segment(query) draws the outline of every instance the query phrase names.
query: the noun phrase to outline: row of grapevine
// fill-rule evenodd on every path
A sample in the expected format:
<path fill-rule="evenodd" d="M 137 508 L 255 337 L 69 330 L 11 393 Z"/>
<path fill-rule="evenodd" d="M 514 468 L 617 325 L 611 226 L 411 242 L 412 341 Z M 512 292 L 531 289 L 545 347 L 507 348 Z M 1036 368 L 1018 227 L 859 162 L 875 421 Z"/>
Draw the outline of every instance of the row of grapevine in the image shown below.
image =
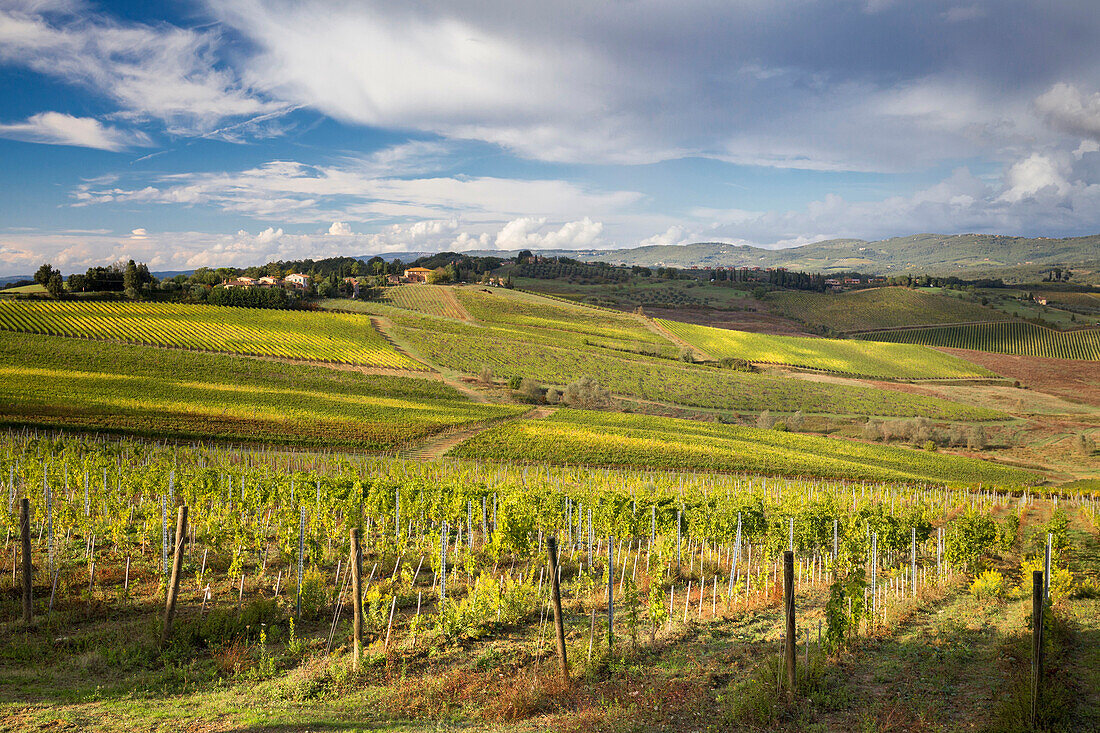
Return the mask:
<path fill-rule="evenodd" d="M 84 301 L 13 301 L 0 301 L 0 330 L 83 338 L 122 341 L 132 343 L 249 355 L 325 361 L 378 367 L 423 370 L 424 366 L 398 351 L 377 332 L 368 319 L 348 314 L 285 311 L 164 303 L 131 303 Z"/>
<path fill-rule="evenodd" d="M 1100 330 L 1090 329 L 1067 332 L 1056 331 L 1025 322 L 996 323 L 895 330 L 860 334 L 859 338 L 869 340 L 975 350 L 1014 355 L 1095 361 L 1100 361 Z"/>

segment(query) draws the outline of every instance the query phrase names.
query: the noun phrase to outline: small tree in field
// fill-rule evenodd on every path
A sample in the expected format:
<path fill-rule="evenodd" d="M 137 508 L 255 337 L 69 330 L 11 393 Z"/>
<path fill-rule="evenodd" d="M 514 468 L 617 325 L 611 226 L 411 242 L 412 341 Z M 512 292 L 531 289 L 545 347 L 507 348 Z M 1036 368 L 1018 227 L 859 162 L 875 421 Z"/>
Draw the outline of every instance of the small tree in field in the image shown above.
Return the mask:
<path fill-rule="evenodd" d="M 492 368 L 488 365 L 484 365 L 479 372 L 479 378 L 485 385 L 492 385 L 494 378 L 494 374 Z"/>
<path fill-rule="evenodd" d="M 774 427 L 776 420 L 771 414 L 769 410 L 764 410 L 757 416 L 756 427 L 763 429 L 770 429 Z"/>
<path fill-rule="evenodd" d="M 610 391 L 602 386 L 591 377 L 585 376 L 575 381 L 567 386 L 561 398 L 562 402 L 571 407 L 586 409 L 600 409 L 610 405 Z"/>

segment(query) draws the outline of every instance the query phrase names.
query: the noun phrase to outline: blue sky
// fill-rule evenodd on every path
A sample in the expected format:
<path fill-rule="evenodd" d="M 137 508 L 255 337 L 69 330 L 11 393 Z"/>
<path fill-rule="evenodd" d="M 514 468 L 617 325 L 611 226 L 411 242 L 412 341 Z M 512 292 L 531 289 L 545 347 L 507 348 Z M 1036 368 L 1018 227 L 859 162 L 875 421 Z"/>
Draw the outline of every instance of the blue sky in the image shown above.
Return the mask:
<path fill-rule="evenodd" d="M 133 256 L 160 270 L 402 250 L 627 247 L 641 244 L 722 241 L 780 247 L 837 237 L 880 238 L 928 231 L 1063 236 L 1100 232 L 1100 11 L 1091 2 L 1000 0 L 704 0 L 403 2 L 280 0 L 113 3 L 73 0 L 0 0 L 0 274 L 26 273 L 46 259 L 68 272 Z"/>

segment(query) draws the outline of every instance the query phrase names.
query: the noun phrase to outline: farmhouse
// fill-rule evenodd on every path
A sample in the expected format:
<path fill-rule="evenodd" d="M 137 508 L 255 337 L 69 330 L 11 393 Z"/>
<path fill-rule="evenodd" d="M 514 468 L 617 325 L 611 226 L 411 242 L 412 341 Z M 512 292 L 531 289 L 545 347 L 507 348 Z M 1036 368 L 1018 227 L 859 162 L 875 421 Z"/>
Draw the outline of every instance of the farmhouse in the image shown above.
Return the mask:
<path fill-rule="evenodd" d="M 295 287 L 304 288 L 308 287 L 309 283 L 309 277 L 306 275 L 298 273 L 294 273 L 287 276 L 284 281 L 287 284 Z"/>
<path fill-rule="evenodd" d="M 426 283 L 428 276 L 432 271 L 431 269 L 422 267 L 414 267 L 405 270 L 404 275 L 405 279 L 409 282 L 422 283 Z"/>
<path fill-rule="evenodd" d="M 258 279 L 259 285 L 268 287 L 277 286 L 280 284 L 280 280 L 278 278 L 270 276 L 265 276 Z"/>

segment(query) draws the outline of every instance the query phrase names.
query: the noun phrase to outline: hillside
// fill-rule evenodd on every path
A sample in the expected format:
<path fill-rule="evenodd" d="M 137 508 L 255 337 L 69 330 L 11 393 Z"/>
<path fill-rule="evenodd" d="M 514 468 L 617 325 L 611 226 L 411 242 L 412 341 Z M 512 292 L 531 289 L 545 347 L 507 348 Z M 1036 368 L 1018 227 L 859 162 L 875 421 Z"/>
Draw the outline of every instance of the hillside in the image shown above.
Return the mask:
<path fill-rule="evenodd" d="M 741 266 L 746 267 L 783 267 L 793 270 L 824 272 L 857 271 L 879 274 L 923 273 L 938 275 L 984 275 L 1011 270 L 1037 274 L 1043 266 L 1074 266 L 1094 274 L 1100 267 L 1100 235 L 1064 239 L 1032 238 L 971 234 L 951 235 L 919 234 L 873 242 L 855 239 L 836 239 L 780 250 L 713 242 L 682 245 L 660 245 L 617 250 L 576 253 L 579 258 L 642 266 L 703 267 Z"/>
<path fill-rule="evenodd" d="M 768 299 L 780 314 L 811 326 L 841 332 L 927 325 L 1006 320 L 1010 317 L 1001 311 L 949 295 L 898 287 L 891 287 L 833 293 L 819 293 L 784 291 L 769 294 Z"/>

